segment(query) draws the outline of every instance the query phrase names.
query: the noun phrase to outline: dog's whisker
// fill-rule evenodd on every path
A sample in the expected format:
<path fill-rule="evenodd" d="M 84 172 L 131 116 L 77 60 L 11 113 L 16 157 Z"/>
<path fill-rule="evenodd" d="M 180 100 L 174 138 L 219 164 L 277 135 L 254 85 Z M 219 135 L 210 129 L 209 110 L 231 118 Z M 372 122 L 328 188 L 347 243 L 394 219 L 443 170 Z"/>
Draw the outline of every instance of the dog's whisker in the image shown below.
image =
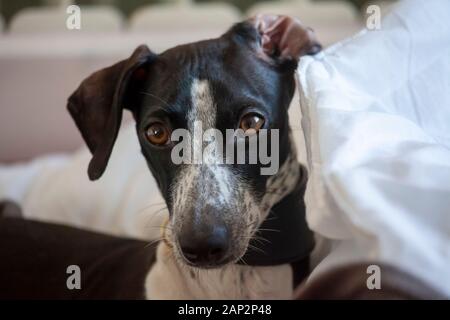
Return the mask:
<path fill-rule="evenodd" d="M 248 264 L 244 259 L 242 256 L 241 259 L 240 257 L 238 261 L 243 263 L 244 265 L 248 266 Z"/>
<path fill-rule="evenodd" d="M 261 236 L 255 234 L 251 236 L 247 236 L 243 237 L 243 239 L 256 240 L 258 240 L 269 241 L 269 240 Z"/>
<path fill-rule="evenodd" d="M 257 232 L 260 231 L 277 232 L 281 232 L 280 230 L 267 228 L 260 228 L 257 230 Z"/>
<path fill-rule="evenodd" d="M 283 195 L 284 193 L 283 191 L 277 190 L 266 190 L 266 194 L 270 194 Z"/>
<path fill-rule="evenodd" d="M 145 227 L 150 224 L 152 224 L 154 225 L 155 220 L 158 221 L 158 224 L 160 223 L 159 221 L 162 219 L 164 215 L 166 215 L 165 211 L 167 207 L 163 207 L 155 211 L 149 212 L 150 207 L 142 209 L 143 210 L 138 211 L 138 214 L 141 214 L 147 211 L 144 216 L 146 221 L 145 222 Z"/>
<path fill-rule="evenodd" d="M 165 205 L 167 204 L 163 201 L 159 202 L 158 202 L 147 205 L 147 207 L 150 207 L 158 205 Z"/>
<path fill-rule="evenodd" d="M 269 214 L 264 221 L 270 221 L 278 219 L 278 217 L 272 209 L 269 212 Z M 270 215 L 271 214 L 273 215 Z"/>
<path fill-rule="evenodd" d="M 266 254 L 266 252 L 262 249 L 250 244 L 249 243 L 248 248 L 256 251 L 257 251 L 261 253 Z"/>
<path fill-rule="evenodd" d="M 158 202 L 156 203 L 155 203 L 147 205 L 141 209 L 138 210 L 138 213 L 142 213 L 141 212 L 146 210 L 152 207 L 157 206 L 165 206 L 166 208 L 166 203 L 164 202 Z"/>
<path fill-rule="evenodd" d="M 156 215 L 160 213 L 166 211 L 164 210 L 168 210 L 168 208 L 166 207 L 159 209 L 151 213 L 152 217 L 154 215 Z"/>
<path fill-rule="evenodd" d="M 149 215 L 153 216 L 156 215 L 162 211 L 167 210 L 168 210 L 167 206 L 163 206 L 165 207 L 160 207 L 162 208 L 158 209 L 155 211 L 150 212 Z M 150 209 L 151 208 L 147 208 L 145 209 L 144 209 L 140 212 L 143 212 Z"/>
<path fill-rule="evenodd" d="M 161 225 L 159 226 L 149 226 L 145 228 L 154 229 L 162 229 L 166 230 L 173 231 L 173 228 L 168 226 Z"/>
<path fill-rule="evenodd" d="M 149 226 L 149 224 L 153 221 L 151 220 L 157 219 L 159 220 L 160 219 L 164 216 L 160 214 L 165 214 L 166 212 L 165 213 L 166 208 L 162 208 L 149 214 L 149 219 L 145 225 L 145 228 L 153 227 L 157 227 L 162 226 L 163 222 L 162 224 L 158 221 L 158 224 Z"/>
<path fill-rule="evenodd" d="M 259 237 L 258 240 L 271 244 L 272 244 L 272 241 L 269 240 L 265 238 L 261 237 Z"/>
<path fill-rule="evenodd" d="M 144 228 L 149 229 L 162 228 L 164 225 L 165 224 L 160 221 L 162 219 L 165 214 L 166 207 L 162 207 L 164 208 L 159 209 L 148 214 L 148 219 L 145 223 Z M 155 223 L 155 218 L 157 221 L 156 225 Z M 162 213 L 163 215 L 159 214 Z"/>
<path fill-rule="evenodd" d="M 265 238 L 261 237 L 253 237 L 250 239 L 257 241 L 262 244 L 264 244 L 264 242 L 268 243 L 272 243 L 271 241 Z"/>
<path fill-rule="evenodd" d="M 148 243 L 144 246 L 144 249 L 146 249 L 150 247 L 156 243 L 161 242 L 159 241 L 163 241 L 163 238 L 161 237 L 158 238 L 153 240 Z"/>

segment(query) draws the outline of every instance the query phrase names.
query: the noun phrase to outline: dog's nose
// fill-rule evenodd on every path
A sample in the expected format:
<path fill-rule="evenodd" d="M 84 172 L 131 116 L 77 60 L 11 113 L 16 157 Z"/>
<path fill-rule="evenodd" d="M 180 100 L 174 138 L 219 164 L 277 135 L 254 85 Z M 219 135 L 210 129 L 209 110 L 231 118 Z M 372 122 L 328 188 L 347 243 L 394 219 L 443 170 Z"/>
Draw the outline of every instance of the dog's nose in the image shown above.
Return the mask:
<path fill-rule="evenodd" d="M 208 231 L 190 229 L 192 230 L 186 230 L 180 234 L 179 240 L 180 248 L 184 257 L 191 263 L 198 266 L 213 266 L 222 263 L 229 247 L 229 235 L 225 226 L 220 225 L 218 226 L 214 226 Z"/>

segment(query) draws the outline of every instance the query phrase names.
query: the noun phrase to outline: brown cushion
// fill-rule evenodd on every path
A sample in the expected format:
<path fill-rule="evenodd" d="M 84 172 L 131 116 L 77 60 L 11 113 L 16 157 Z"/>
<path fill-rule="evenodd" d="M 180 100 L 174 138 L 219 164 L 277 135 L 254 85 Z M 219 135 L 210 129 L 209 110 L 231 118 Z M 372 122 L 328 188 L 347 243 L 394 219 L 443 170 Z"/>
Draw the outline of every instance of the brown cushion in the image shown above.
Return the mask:
<path fill-rule="evenodd" d="M 342 266 L 319 275 L 310 281 L 299 286 L 295 292 L 294 298 L 302 300 L 321 299 L 444 299 L 445 297 L 414 276 L 392 266 L 375 262 L 367 262 Z M 367 280 L 372 274 L 367 272 L 368 265 L 379 265 L 381 277 L 380 284 L 380 289 L 368 289 Z"/>
<path fill-rule="evenodd" d="M 60 225 L 27 220 L 19 218 L 0 217 L 0 299 L 144 299 L 144 283 L 145 277 L 155 260 L 156 244 L 150 245 L 143 241 L 116 237 Z M 67 278 L 71 275 L 66 273 L 68 265 L 78 265 L 81 270 L 81 290 L 69 290 L 66 284 Z"/>

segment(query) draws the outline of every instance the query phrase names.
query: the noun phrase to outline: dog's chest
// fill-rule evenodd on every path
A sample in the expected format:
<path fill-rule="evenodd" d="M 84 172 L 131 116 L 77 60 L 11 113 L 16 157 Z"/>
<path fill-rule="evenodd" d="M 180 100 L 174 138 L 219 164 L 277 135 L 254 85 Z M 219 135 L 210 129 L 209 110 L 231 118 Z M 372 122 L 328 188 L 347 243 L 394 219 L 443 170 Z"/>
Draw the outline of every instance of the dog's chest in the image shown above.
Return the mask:
<path fill-rule="evenodd" d="M 266 267 L 256 267 L 241 265 L 230 265 L 223 268 L 207 270 L 196 269 L 180 265 L 174 258 L 171 250 L 164 245 L 158 247 L 157 261 L 149 273 L 146 280 L 146 299 L 290 299 L 292 295 L 292 270 L 290 265 L 285 265 Z"/>

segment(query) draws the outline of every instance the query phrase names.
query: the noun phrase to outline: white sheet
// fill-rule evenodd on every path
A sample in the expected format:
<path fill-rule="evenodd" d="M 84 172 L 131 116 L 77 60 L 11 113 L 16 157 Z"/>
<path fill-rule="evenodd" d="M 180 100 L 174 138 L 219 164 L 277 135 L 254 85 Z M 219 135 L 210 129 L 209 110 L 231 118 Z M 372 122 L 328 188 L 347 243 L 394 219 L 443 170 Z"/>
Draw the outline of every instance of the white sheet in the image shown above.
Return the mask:
<path fill-rule="evenodd" d="M 313 276 L 337 264 L 354 260 L 369 259 L 388 262 L 414 274 L 450 296 L 450 0 L 435 0 L 429 1 L 411 0 L 402 2 L 396 10 L 383 21 L 381 30 L 364 32 L 325 51 L 320 56 L 302 58 L 299 68 L 300 96 L 310 177 L 306 195 L 308 221 L 313 230 L 333 240 L 333 250 L 315 269 Z"/>

